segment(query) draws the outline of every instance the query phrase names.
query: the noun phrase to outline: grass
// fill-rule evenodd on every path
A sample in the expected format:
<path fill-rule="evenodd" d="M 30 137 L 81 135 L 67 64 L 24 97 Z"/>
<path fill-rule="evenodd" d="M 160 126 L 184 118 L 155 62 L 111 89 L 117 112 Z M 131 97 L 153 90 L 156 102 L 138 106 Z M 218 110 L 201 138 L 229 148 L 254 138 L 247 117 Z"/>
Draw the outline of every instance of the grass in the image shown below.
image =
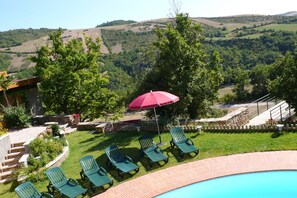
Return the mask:
<path fill-rule="evenodd" d="M 169 162 L 164 167 L 156 165 L 149 169 L 147 161 L 139 156 L 139 145 L 138 140 L 139 134 L 131 132 L 124 132 L 111 135 L 97 134 L 91 134 L 85 131 L 80 131 L 69 135 L 67 137 L 70 147 L 69 157 L 67 159 L 61 166 L 66 176 L 77 179 L 80 183 L 86 187 L 89 187 L 87 183 L 82 182 L 79 175 L 81 169 L 78 161 L 82 156 L 89 155 L 93 155 L 99 164 L 106 168 L 105 163 L 107 158 L 103 150 L 106 147 L 112 144 L 116 144 L 121 148 L 124 153 L 128 155 L 140 166 L 140 170 L 137 174 L 132 176 L 126 174 L 123 179 L 118 177 L 115 170 L 111 169 L 108 173 L 114 180 L 114 186 L 131 179 L 138 177 L 145 174 L 182 163 L 218 156 L 230 155 L 240 153 L 280 150 L 293 150 L 297 149 L 297 133 L 286 133 L 276 138 L 274 133 L 238 133 L 234 134 L 218 133 L 206 133 L 198 134 L 195 132 L 190 132 L 185 135 L 193 140 L 196 146 L 200 148 L 200 154 L 194 158 L 186 156 L 181 161 L 178 157 L 178 153 L 176 149 L 171 151 L 169 143 L 171 137 L 169 133 L 162 133 L 162 140 L 168 143 L 163 147 L 165 154 L 169 155 Z M 17 197 L 13 189 L 18 185 L 17 182 L 11 182 L 6 184 L 0 184 L 0 197 Z M 44 181 L 33 184 L 41 191 L 46 191 L 46 186 L 49 181 Z M 154 136 L 155 142 L 158 142 L 158 137 Z M 92 194 L 87 195 L 92 197 Z M 96 192 L 99 193 L 100 189 Z"/>
<path fill-rule="evenodd" d="M 283 31 L 297 31 L 297 25 L 295 24 L 271 24 L 269 25 L 268 25 L 256 28 L 257 30 L 272 29 L 278 31 L 282 30 Z"/>

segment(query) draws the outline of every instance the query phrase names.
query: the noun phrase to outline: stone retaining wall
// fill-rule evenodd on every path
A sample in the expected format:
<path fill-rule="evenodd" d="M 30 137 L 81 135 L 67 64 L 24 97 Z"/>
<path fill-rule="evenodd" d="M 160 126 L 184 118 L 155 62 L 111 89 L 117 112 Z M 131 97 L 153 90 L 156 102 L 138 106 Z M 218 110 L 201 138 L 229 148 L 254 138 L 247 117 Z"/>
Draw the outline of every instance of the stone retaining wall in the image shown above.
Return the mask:
<path fill-rule="evenodd" d="M 196 120 L 192 123 L 194 124 L 198 124 L 219 125 L 238 126 L 242 126 L 248 123 L 249 122 L 249 118 L 248 109 L 246 108 L 239 108 L 236 110 L 231 112 L 224 116 L 220 118 L 212 118 Z"/>
<path fill-rule="evenodd" d="M 6 134 L 0 137 L 0 167 L 2 166 L 2 162 L 4 159 L 5 155 L 7 155 L 8 151 L 11 147 L 11 142 L 8 134 Z"/>
<path fill-rule="evenodd" d="M 73 125 L 74 123 L 74 119 L 73 115 L 60 115 L 50 116 L 38 115 L 33 118 L 33 123 L 35 123 L 37 125 L 44 125 L 44 123 L 49 122 L 56 122 L 61 125 L 64 124 L 68 124 Z"/>

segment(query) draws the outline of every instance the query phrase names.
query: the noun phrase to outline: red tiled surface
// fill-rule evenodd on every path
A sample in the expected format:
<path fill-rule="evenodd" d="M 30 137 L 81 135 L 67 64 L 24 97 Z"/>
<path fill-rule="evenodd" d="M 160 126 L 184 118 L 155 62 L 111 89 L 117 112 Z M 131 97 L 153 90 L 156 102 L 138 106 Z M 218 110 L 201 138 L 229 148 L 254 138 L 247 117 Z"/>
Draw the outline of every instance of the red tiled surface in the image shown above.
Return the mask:
<path fill-rule="evenodd" d="M 241 154 L 206 159 L 182 164 L 172 167 L 151 173 L 123 183 L 111 188 L 100 194 L 95 196 L 95 198 L 114 198 L 119 197 L 124 198 L 133 197 L 153 197 L 160 194 L 174 189 L 180 187 L 197 182 L 217 177 L 235 174 L 251 172 L 274 170 L 297 170 L 297 151 L 277 151 L 275 152 L 261 152 Z"/>

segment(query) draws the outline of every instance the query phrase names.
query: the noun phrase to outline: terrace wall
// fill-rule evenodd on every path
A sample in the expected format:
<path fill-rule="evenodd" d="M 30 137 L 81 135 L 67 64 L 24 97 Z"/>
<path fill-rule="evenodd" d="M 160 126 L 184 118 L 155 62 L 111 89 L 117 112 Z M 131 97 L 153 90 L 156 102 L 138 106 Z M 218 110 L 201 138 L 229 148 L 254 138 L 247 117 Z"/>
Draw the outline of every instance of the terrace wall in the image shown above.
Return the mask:
<path fill-rule="evenodd" d="M 8 151 L 11 147 L 11 142 L 8 134 L 6 134 L 0 137 L 0 166 L 3 164 L 1 163 L 4 159 L 5 155 L 7 155 Z"/>

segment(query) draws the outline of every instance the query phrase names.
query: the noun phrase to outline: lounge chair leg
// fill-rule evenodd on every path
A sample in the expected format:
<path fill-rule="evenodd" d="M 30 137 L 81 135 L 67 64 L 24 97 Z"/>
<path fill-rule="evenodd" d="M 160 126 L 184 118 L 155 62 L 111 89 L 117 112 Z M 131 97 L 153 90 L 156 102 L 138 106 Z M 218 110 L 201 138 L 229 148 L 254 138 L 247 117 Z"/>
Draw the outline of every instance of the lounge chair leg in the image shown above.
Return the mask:
<path fill-rule="evenodd" d="M 147 158 L 148 160 L 149 167 L 152 168 L 152 165 L 149 158 Z"/>
<path fill-rule="evenodd" d="M 90 181 L 90 188 L 93 193 L 95 192 L 95 190 L 92 184 L 91 183 Z"/>
<path fill-rule="evenodd" d="M 183 158 L 183 154 L 180 150 L 179 153 L 180 158 Z"/>
<path fill-rule="evenodd" d="M 110 187 L 113 186 L 113 182 L 114 183 L 112 179 L 110 183 L 109 182 Z"/>
<path fill-rule="evenodd" d="M 121 170 L 117 170 L 118 174 L 120 178 L 123 178 L 124 174 L 119 171 Z"/>
<path fill-rule="evenodd" d="M 80 175 L 82 180 L 85 180 L 85 178 L 82 171 L 81 170 Z"/>
<path fill-rule="evenodd" d="M 165 164 L 167 164 L 169 160 L 168 158 L 164 160 L 165 162 Z"/>

